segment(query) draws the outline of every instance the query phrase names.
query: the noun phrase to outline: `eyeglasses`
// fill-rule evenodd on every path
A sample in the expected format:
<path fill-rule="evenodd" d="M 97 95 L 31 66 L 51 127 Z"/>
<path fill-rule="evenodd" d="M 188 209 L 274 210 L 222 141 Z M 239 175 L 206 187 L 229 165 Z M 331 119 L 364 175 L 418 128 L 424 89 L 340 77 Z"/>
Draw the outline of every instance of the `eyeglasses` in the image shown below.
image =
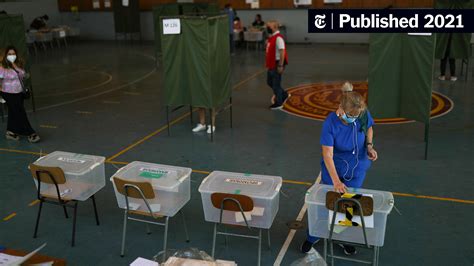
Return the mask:
<path fill-rule="evenodd" d="M 350 118 L 358 118 L 360 114 L 356 115 L 350 115 L 348 112 L 344 111 L 347 117 Z"/>

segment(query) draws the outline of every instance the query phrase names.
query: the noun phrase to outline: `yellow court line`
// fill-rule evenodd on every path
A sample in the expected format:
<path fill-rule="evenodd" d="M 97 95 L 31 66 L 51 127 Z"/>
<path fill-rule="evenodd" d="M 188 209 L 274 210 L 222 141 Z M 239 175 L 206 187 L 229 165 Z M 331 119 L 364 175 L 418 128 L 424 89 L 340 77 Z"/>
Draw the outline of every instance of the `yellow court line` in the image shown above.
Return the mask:
<path fill-rule="evenodd" d="M 125 162 L 115 161 L 107 160 L 106 163 L 114 164 L 125 165 L 129 164 L 129 162 Z"/>
<path fill-rule="evenodd" d="M 2 221 L 7 221 L 11 219 L 17 215 L 15 212 L 13 213 L 12 213 L 6 217 L 2 219 L 4 220 Z"/>
<path fill-rule="evenodd" d="M 37 200 L 35 200 L 28 204 L 29 207 L 31 207 L 39 203 L 41 201 Z"/>
<path fill-rule="evenodd" d="M 137 146 L 154 136 L 167 129 L 168 125 L 165 125 L 160 128 L 146 136 L 134 143 L 128 146 L 124 149 L 117 153 L 107 159 L 107 162 L 109 162 Z M 187 113 L 174 120 L 169 124 L 173 125 L 177 123 L 185 118 L 190 115 L 190 112 L 187 112 Z"/>
<path fill-rule="evenodd" d="M 212 172 L 201 170 L 194 170 L 193 168 L 192 172 L 202 174 L 209 174 Z"/>
<path fill-rule="evenodd" d="M 287 180 L 283 180 L 283 183 L 295 184 L 300 185 L 312 186 L 313 184 L 314 183 L 306 182 L 299 181 Z"/>
<path fill-rule="evenodd" d="M 236 84 L 233 88 L 235 90 L 236 90 L 241 86 L 250 80 L 258 76 L 266 71 L 266 69 L 261 69 L 261 70 L 252 75 Z"/>
<path fill-rule="evenodd" d="M 393 195 L 404 197 L 411 197 L 424 199 L 428 199 L 442 201 L 454 202 L 461 203 L 470 204 L 474 204 L 474 200 L 466 200 L 453 198 L 449 198 L 433 196 L 419 195 L 406 193 L 392 192 Z"/>
<path fill-rule="evenodd" d="M 30 151 L 26 151 L 20 150 L 10 149 L 0 148 L 0 151 L 8 152 L 13 153 L 27 154 L 34 155 L 38 155 L 40 156 L 47 155 L 47 153 L 42 153 Z"/>

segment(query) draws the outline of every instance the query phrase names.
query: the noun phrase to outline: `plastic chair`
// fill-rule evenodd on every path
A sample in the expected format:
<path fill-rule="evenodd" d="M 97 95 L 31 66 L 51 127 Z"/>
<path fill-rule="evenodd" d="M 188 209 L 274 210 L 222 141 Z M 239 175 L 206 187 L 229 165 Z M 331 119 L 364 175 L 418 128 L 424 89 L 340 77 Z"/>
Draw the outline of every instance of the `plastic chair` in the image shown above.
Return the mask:
<path fill-rule="evenodd" d="M 76 222 L 77 213 L 78 201 L 67 197 L 62 197 L 60 192 L 59 185 L 66 185 L 67 183 L 64 173 L 62 169 L 58 167 L 51 167 L 39 166 L 34 164 L 30 164 L 29 167 L 31 173 L 34 179 L 37 180 L 37 198 L 40 202 L 33 238 L 36 238 L 38 230 L 39 224 L 43 203 L 47 203 L 55 205 L 62 206 L 64 211 L 65 217 L 68 218 L 68 214 L 66 208 L 73 208 L 74 210 L 73 218 L 72 241 L 72 246 L 76 245 L 75 244 L 75 240 Z M 41 185 L 42 183 L 54 185 L 56 196 L 46 195 L 41 193 Z M 95 199 L 94 195 L 91 197 L 93 204 L 96 222 L 99 226 L 99 222 Z"/>
<path fill-rule="evenodd" d="M 41 46 L 42 44 L 44 50 L 46 50 L 46 43 L 50 43 L 49 44 L 52 50 L 53 48 L 53 33 L 51 32 L 36 32 L 35 37 L 36 42 L 41 43 Z"/>
<path fill-rule="evenodd" d="M 127 225 L 127 221 L 130 220 L 146 223 L 147 225 L 147 234 L 151 233 L 149 229 L 148 224 L 160 225 L 165 227 L 163 245 L 163 261 L 167 260 L 166 259 L 167 243 L 169 216 L 162 216 L 152 210 L 148 201 L 156 197 L 153 188 L 149 182 L 138 182 L 121 179 L 117 177 L 113 177 L 113 181 L 117 189 L 117 191 L 125 197 L 126 205 L 126 209 L 124 212 L 124 219 L 121 250 L 121 256 L 124 256 Z M 148 211 L 144 211 L 130 210 L 129 198 L 142 199 L 146 205 Z M 153 221 L 140 219 L 141 218 L 130 217 L 134 215 L 150 217 L 156 220 L 165 217 L 165 223 L 161 223 Z M 180 210 L 183 220 L 186 237 L 186 242 L 189 242 L 188 232 L 185 220 L 184 213 Z"/>
<path fill-rule="evenodd" d="M 379 247 L 369 245 L 367 238 L 367 236 L 364 215 L 364 209 L 369 213 L 373 213 L 373 204 L 369 206 L 363 206 L 359 200 L 352 198 L 341 198 L 336 199 L 334 203 L 328 204 L 334 206 L 334 214 L 331 221 L 329 234 L 329 238 L 324 240 L 324 260 L 327 261 L 327 257 L 331 257 L 331 265 L 334 265 L 334 259 L 363 263 L 365 264 L 378 265 Z M 336 219 L 336 213 L 342 208 L 347 208 L 347 206 L 354 207 L 354 214 L 360 214 L 362 226 L 361 226 L 365 244 L 361 244 L 344 241 L 336 240 L 333 239 L 334 230 Z M 339 256 L 334 256 L 334 243 L 347 244 L 351 245 L 365 248 L 373 250 L 373 257 L 372 261 L 367 261 L 350 258 Z M 327 247 L 328 241 L 330 246 L 330 255 L 327 254 Z"/>
<path fill-rule="evenodd" d="M 52 31 L 53 37 L 54 41 L 55 40 L 58 47 L 61 47 L 61 39 L 64 43 L 65 47 L 69 46 L 68 45 L 67 40 L 67 31 L 64 29 L 60 29 Z"/>
<path fill-rule="evenodd" d="M 26 39 L 27 47 L 29 48 L 33 48 L 35 55 L 37 54 L 37 48 L 35 40 L 36 40 L 35 35 L 34 33 L 29 32 L 24 35 L 26 35 Z"/>
<path fill-rule="evenodd" d="M 217 235 L 231 236 L 238 237 L 256 239 L 258 240 L 258 266 L 262 265 L 261 264 L 261 250 L 262 230 L 260 227 L 258 230 L 258 236 L 252 235 L 248 235 L 231 233 L 227 233 L 227 231 L 218 231 L 218 224 L 226 224 L 222 222 L 223 212 L 225 211 L 236 212 L 240 212 L 245 222 L 247 228 L 248 228 L 251 232 L 253 228 L 249 226 L 245 213 L 253 210 L 254 206 L 253 200 L 249 197 L 245 195 L 222 193 L 213 193 L 211 196 L 211 201 L 214 207 L 220 210 L 220 216 L 219 223 L 214 224 L 213 242 L 212 249 L 212 257 L 215 258 L 215 248 Z M 270 231 L 268 228 L 268 245 L 270 248 Z"/>

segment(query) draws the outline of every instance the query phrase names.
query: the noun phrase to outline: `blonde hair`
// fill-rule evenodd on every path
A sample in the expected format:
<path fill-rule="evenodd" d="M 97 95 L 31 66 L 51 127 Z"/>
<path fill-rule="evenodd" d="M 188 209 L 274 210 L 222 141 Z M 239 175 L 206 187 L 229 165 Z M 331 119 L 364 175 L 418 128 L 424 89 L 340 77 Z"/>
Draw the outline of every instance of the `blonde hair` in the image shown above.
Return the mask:
<path fill-rule="evenodd" d="M 362 95 L 357 92 L 353 91 L 353 85 L 349 82 L 345 82 L 341 88 L 342 92 L 341 100 L 340 105 L 344 111 L 348 112 L 351 111 L 356 111 L 361 112 L 365 111 L 366 107 L 365 99 L 362 96 Z"/>

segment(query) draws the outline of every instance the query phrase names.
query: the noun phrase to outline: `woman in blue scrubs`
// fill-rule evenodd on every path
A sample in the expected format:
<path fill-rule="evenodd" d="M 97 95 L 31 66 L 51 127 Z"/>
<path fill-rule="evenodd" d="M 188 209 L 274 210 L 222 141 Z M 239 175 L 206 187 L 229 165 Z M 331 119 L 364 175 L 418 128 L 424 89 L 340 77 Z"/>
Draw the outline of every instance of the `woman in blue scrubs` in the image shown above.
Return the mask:
<path fill-rule="evenodd" d="M 367 172 L 371 165 L 371 161 L 375 161 L 378 156 L 372 142 L 373 138 L 373 127 L 374 121 L 366 107 L 364 99 L 359 93 L 352 91 L 352 85 L 346 82 L 342 88 L 343 92 L 339 109 L 335 112 L 330 113 L 324 122 L 321 135 L 320 142 L 322 146 L 321 175 L 321 184 L 333 185 L 336 192 L 347 192 L 347 187 L 357 188 L 361 188 Z M 308 252 L 311 248 L 319 239 L 308 234 L 308 238 L 303 244 L 301 248 L 302 252 Z M 352 255 L 356 253 L 355 247 L 344 245 L 343 247 L 346 255 Z"/>

